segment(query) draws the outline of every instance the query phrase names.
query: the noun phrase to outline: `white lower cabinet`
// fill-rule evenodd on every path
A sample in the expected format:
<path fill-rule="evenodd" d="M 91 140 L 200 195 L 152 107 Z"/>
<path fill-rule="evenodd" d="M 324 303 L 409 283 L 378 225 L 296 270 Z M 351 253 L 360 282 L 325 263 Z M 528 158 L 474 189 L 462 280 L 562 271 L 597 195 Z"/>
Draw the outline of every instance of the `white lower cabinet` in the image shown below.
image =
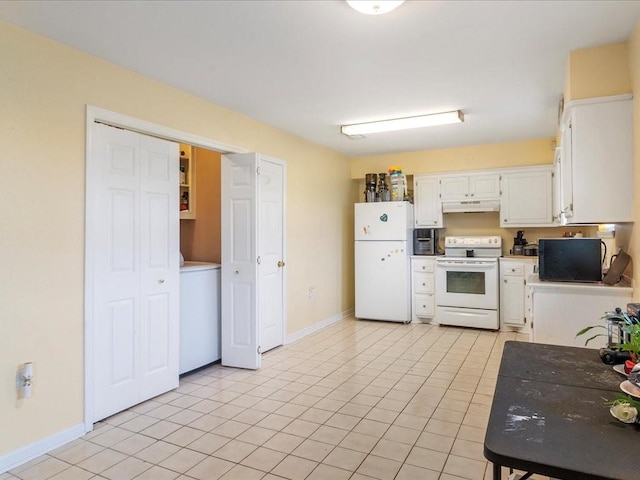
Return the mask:
<path fill-rule="evenodd" d="M 530 317 L 531 305 L 530 300 L 531 296 L 526 284 L 527 277 L 537 271 L 537 257 L 525 258 L 527 257 L 521 257 L 517 258 L 500 258 L 500 330 L 512 330 L 516 329 L 521 330 L 525 327 L 529 328 L 530 322 L 526 321 Z"/>
<path fill-rule="evenodd" d="M 528 279 L 528 286 L 532 293 L 532 342 L 568 346 L 585 347 L 585 341 L 596 333 L 602 332 L 606 334 L 595 339 L 586 346 L 590 348 L 598 348 L 606 346 L 607 340 L 605 327 L 607 322 L 601 317 L 608 311 L 613 311 L 618 306 L 625 312 L 627 303 L 632 301 L 633 291 L 631 287 L 617 286 L 610 286 L 600 283 L 584 283 L 540 281 L 538 277 L 534 275 Z M 603 328 L 590 335 L 575 336 L 585 327 L 597 325 Z"/>
<path fill-rule="evenodd" d="M 411 258 L 412 280 L 412 320 L 432 322 L 435 315 L 435 257 L 419 256 L 415 256 Z"/>

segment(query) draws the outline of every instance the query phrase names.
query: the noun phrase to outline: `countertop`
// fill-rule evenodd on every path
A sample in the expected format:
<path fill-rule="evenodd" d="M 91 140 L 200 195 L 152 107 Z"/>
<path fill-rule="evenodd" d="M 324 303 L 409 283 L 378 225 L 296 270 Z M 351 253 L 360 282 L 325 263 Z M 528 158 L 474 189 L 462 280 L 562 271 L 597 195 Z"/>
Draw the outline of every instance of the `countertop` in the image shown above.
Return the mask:
<path fill-rule="evenodd" d="M 538 274 L 528 276 L 527 285 L 535 289 L 554 289 L 577 290 L 584 290 L 613 293 L 628 294 L 633 292 L 633 288 L 626 283 L 620 282 L 614 285 L 607 285 L 601 282 L 591 282 L 587 283 L 579 282 L 562 282 L 544 281 L 540 280 Z"/>
<path fill-rule="evenodd" d="M 189 261 L 185 261 L 183 266 L 180 267 L 180 271 L 183 272 L 204 270 L 213 269 L 220 269 L 222 265 L 215 263 L 205 262 Z"/>

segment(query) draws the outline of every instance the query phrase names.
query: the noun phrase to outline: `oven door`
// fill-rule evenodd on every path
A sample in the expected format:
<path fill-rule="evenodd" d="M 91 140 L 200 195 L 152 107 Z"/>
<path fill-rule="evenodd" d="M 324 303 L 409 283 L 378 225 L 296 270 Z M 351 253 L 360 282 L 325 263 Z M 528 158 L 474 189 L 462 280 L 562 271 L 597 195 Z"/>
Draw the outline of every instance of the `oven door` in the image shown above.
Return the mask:
<path fill-rule="evenodd" d="M 438 306 L 442 306 L 494 310 L 498 310 L 498 260 L 494 258 L 457 258 L 445 257 L 436 259 L 436 301 Z"/>

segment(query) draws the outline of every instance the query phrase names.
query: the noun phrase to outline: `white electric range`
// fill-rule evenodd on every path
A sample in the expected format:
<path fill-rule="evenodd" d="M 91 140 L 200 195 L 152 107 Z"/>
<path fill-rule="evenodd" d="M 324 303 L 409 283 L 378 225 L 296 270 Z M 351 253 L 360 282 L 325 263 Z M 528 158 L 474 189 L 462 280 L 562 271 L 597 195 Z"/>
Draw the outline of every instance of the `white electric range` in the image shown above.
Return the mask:
<path fill-rule="evenodd" d="M 446 236 L 445 241 L 445 256 L 436 258 L 436 319 L 439 324 L 497 330 L 499 326 L 499 274 L 498 259 L 502 254 L 502 239 L 498 236 Z"/>

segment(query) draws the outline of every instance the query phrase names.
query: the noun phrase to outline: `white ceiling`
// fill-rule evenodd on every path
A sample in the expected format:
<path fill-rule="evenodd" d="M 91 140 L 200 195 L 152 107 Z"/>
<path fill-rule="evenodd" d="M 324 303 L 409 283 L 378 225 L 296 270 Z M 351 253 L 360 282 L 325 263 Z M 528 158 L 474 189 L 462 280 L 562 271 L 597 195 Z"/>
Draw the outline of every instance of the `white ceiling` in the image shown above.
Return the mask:
<path fill-rule="evenodd" d="M 368 16 L 357 13 L 340 0 L 258 1 L 22 1 L 0 1 L 0 18 L 294 134 L 352 156 L 391 153 L 549 137 L 555 136 L 558 102 L 562 93 L 567 59 L 571 50 L 627 40 L 640 16 L 640 1 L 442 1 L 410 0 L 391 13 L 380 16 Z M 458 109 L 465 113 L 465 124 L 373 135 L 354 141 L 340 133 L 339 125 Z"/>

